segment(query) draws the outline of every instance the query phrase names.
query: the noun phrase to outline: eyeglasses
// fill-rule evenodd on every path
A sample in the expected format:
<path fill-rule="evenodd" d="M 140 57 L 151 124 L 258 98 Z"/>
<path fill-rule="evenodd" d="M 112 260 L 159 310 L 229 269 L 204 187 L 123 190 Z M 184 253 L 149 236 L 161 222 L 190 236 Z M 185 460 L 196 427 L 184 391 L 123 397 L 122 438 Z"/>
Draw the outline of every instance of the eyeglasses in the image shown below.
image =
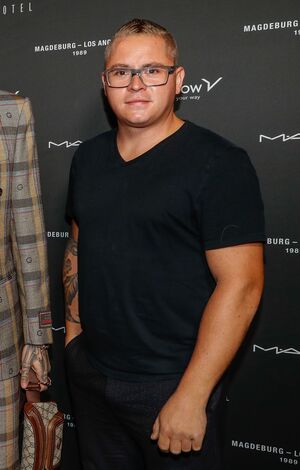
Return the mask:
<path fill-rule="evenodd" d="M 129 86 L 131 82 L 134 75 L 138 76 L 145 87 L 160 86 L 165 85 L 168 81 L 169 75 L 173 74 L 178 67 L 179 66 L 167 66 L 161 65 L 159 66 L 149 66 L 136 69 L 117 67 L 105 70 L 104 75 L 106 82 L 109 87 L 116 88 L 124 88 Z"/>

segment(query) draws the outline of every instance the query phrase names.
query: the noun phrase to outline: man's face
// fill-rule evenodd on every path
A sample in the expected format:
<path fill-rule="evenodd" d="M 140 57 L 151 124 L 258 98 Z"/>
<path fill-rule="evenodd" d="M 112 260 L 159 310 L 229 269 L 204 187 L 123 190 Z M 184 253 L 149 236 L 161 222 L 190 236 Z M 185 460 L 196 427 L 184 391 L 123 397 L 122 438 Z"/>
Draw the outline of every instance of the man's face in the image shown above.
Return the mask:
<path fill-rule="evenodd" d="M 165 85 L 152 87 L 146 87 L 137 75 L 134 75 L 129 86 L 125 88 L 110 88 L 105 82 L 103 77 L 104 90 L 110 105 L 120 123 L 133 127 L 147 127 L 155 123 L 163 123 L 173 112 L 174 101 L 176 94 L 180 93 L 181 88 L 184 76 L 184 71 L 181 66 L 173 74 L 169 75 L 168 81 Z M 159 36 L 139 34 L 117 39 L 112 48 L 111 53 L 106 65 L 106 69 L 116 67 L 140 68 L 144 66 L 155 65 L 163 65 L 170 66 L 174 65 L 173 61 L 169 54 L 165 40 Z"/>

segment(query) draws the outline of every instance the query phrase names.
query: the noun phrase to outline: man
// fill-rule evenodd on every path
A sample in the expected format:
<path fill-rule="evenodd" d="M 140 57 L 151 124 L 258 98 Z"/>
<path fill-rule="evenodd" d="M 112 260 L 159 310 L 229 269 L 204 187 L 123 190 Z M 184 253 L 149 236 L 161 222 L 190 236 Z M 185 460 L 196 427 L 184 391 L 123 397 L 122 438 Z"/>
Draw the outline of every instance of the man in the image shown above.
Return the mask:
<path fill-rule="evenodd" d="M 159 469 L 211 470 L 220 468 L 216 423 L 216 410 L 219 394 L 218 382 L 240 346 L 260 301 L 263 283 L 263 249 L 264 233 L 263 208 L 255 172 L 245 152 L 214 133 L 182 120 L 174 114 L 174 101 L 182 86 L 185 71 L 177 63 L 177 51 L 174 39 L 164 28 L 149 21 L 136 19 L 119 28 L 107 49 L 103 85 L 107 99 L 117 119 L 118 127 L 81 145 L 75 155 L 71 166 L 68 213 L 72 221 L 72 235 L 65 254 L 64 275 L 66 298 L 66 356 L 77 424 L 83 469 L 115 469 L 126 470 Z"/>
<path fill-rule="evenodd" d="M 18 446 L 20 399 L 20 385 L 24 389 L 46 390 L 49 383 L 48 373 L 50 369 L 47 348 L 52 341 L 51 320 L 49 308 L 49 298 L 46 245 L 39 176 L 38 161 L 34 137 L 33 118 L 29 100 L 0 90 L 0 225 L 1 229 L 0 242 L 0 416 L 0 470 L 15 470 L 19 468 L 19 455 Z M 33 392 L 27 392 L 27 398 L 31 400 Z M 20 382 L 20 366 L 21 368 L 21 385 Z"/>

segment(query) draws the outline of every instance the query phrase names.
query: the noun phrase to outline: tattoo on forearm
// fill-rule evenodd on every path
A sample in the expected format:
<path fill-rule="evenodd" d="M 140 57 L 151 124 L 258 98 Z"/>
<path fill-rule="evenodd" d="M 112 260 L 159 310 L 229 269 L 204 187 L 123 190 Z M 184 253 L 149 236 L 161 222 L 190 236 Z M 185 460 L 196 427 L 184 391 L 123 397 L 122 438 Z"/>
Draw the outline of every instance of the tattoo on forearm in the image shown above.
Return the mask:
<path fill-rule="evenodd" d="M 77 243 L 74 239 L 69 239 L 67 245 L 65 253 L 63 273 L 63 280 L 65 293 L 66 317 L 67 320 L 76 323 L 80 323 L 80 320 L 78 310 L 78 302 L 74 312 L 72 308 L 72 304 L 75 298 L 78 293 L 78 277 L 77 268 L 75 272 L 72 272 L 72 261 L 71 257 L 77 257 Z"/>
<path fill-rule="evenodd" d="M 68 242 L 67 243 L 66 252 L 68 252 L 77 257 L 78 255 L 78 249 L 76 240 L 69 238 Z"/>

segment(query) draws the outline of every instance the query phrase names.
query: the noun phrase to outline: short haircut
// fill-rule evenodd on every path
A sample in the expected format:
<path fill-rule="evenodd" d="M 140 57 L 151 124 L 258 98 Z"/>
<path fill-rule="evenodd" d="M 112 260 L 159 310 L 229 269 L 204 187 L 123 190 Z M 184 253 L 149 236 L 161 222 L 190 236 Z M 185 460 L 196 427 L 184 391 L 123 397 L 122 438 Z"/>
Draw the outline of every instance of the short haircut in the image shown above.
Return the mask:
<path fill-rule="evenodd" d="M 165 41 L 170 56 L 174 61 L 174 65 L 176 65 L 178 61 L 178 50 L 176 42 L 173 36 L 167 29 L 160 25 L 156 23 L 149 20 L 135 18 L 120 27 L 113 36 L 111 42 L 107 46 L 105 50 L 105 64 L 108 61 L 114 44 L 116 40 L 120 38 L 132 35 L 141 34 L 162 37 Z"/>

